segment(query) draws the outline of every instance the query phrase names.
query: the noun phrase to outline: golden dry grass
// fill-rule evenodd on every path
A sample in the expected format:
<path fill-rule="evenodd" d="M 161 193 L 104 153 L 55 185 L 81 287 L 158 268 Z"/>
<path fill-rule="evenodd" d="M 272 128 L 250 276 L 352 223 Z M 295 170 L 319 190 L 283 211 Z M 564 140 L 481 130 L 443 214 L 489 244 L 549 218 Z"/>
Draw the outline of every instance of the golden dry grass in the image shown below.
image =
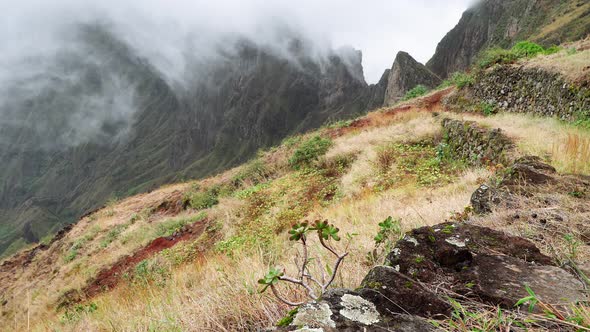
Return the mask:
<path fill-rule="evenodd" d="M 539 156 L 546 159 L 550 163 L 561 173 L 590 174 L 590 130 L 576 127 L 553 118 L 546 118 L 520 114 L 508 113 L 500 113 L 490 117 L 486 117 L 469 114 L 450 114 L 451 117 L 474 121 L 486 126 L 496 128 L 501 128 L 503 132 L 516 142 L 519 153 Z"/>
<path fill-rule="evenodd" d="M 569 80 L 573 82 L 587 81 L 590 74 L 589 64 L 590 62 L 590 50 L 586 44 L 590 44 L 590 38 L 584 41 L 562 45 L 563 50 L 551 55 L 540 55 L 532 59 L 520 62 L 526 68 L 540 68 L 550 72 L 557 73 Z M 576 50 L 578 47 L 582 50 L 574 53 L 570 53 L 572 49 Z M 586 6 L 590 9 L 590 3 Z"/>
<path fill-rule="evenodd" d="M 62 243 L 69 245 L 92 232 L 97 233 L 80 251 L 80 257 L 66 264 L 63 257 L 66 246 L 40 254 L 33 263 L 36 269 L 26 269 L 10 287 L 16 298 L 11 300 L 11 312 L 0 320 L 18 330 L 26 329 L 29 315 L 32 330 L 91 331 L 235 331 L 269 326 L 285 314 L 287 308 L 268 294 L 258 294 L 256 280 L 277 263 L 292 269 L 291 259 L 298 250 L 287 239 L 285 232 L 281 232 L 265 244 L 236 247 L 229 256 L 204 247 L 205 255 L 179 265 L 172 264 L 163 253 L 155 259 L 171 274 L 164 284 L 123 282 L 121 286 L 90 300 L 98 308 L 92 312 L 76 312 L 73 317 L 63 317 L 64 311 L 55 311 L 55 302 L 65 290 L 80 287 L 102 267 L 144 245 L 150 238 L 138 238 L 126 243 L 116 241 L 106 250 L 100 250 L 100 241 L 113 226 L 124 224 L 135 214 L 141 214 L 145 208 L 159 203 L 174 192 L 189 190 L 192 184 L 180 184 L 121 201 L 78 223 Z M 375 191 L 370 184 L 375 172 L 376 150 L 384 144 L 417 140 L 437 135 L 441 124 L 428 112 L 408 111 L 373 126 L 354 131 L 334 139 L 334 144 L 326 155 L 327 159 L 353 154 L 357 158 L 337 182 L 342 196 L 329 202 L 317 202 L 309 207 L 306 217 L 328 219 L 339 227 L 342 233 L 356 233 L 349 247 L 349 255 L 334 286 L 355 288 L 371 267 L 365 256 L 374 246 L 373 238 L 378 230 L 377 224 L 389 216 L 400 218 L 403 232 L 415 227 L 440 223 L 468 205 L 471 193 L 491 173 L 485 169 L 468 169 L 457 175 L 451 183 L 427 187 L 411 182 L 383 191 Z M 472 120 L 491 127 L 499 127 L 517 142 L 518 153 L 540 155 L 549 159 L 562 172 L 588 173 L 588 145 L 590 133 L 551 119 L 515 114 L 502 114 L 486 118 L 473 115 L 442 114 Z M 269 195 L 282 191 L 287 192 L 269 213 L 255 220 L 247 220 L 248 203 L 236 197 L 223 197 L 217 206 L 207 210 L 208 217 L 216 222 L 218 234 L 225 240 L 239 235 L 245 222 L 272 223 L 289 203 L 289 192 L 299 190 L 306 185 L 290 173 L 287 161 L 293 149 L 283 145 L 260 156 L 266 165 L 273 165 L 273 187 L 267 190 Z M 530 237 L 533 232 L 525 222 L 504 228 L 508 211 L 494 213 L 492 217 L 478 222 Z M 151 229 L 169 218 L 156 216 L 130 225 L 121 236 Z M 238 168 L 202 182 L 203 187 L 230 181 L 242 168 Z M 57 258 L 55 267 L 59 271 L 55 276 L 41 268 L 44 260 Z M 302 294 L 294 289 L 282 289 L 287 296 L 296 298 Z M 588 257 L 587 248 L 582 248 L 579 257 Z M 556 240 L 553 244 L 555 248 L 563 248 L 563 243 Z M 178 250 L 194 244 L 183 243 Z M 185 216 L 195 215 L 196 211 L 188 211 Z M 337 248 L 343 251 L 345 243 L 340 243 Z M 562 197 L 565 207 L 567 197 Z"/>

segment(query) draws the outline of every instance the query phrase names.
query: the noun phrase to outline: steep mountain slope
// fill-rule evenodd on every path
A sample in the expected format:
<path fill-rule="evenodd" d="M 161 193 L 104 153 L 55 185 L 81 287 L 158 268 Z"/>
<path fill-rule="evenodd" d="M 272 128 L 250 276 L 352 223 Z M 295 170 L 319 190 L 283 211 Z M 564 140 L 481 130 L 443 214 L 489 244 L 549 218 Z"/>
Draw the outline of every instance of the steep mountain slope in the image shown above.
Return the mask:
<path fill-rule="evenodd" d="M 433 57 L 427 62 L 426 66 L 441 78 L 445 78 L 453 72 L 466 70 L 473 62 L 475 58 L 482 49 L 493 46 L 507 47 L 518 41 L 528 39 L 542 43 L 548 46 L 583 38 L 590 33 L 590 2 L 583 0 L 482 0 L 465 12 L 456 27 L 449 32 L 440 42 Z"/>
<path fill-rule="evenodd" d="M 400 101 L 407 92 L 418 85 L 423 85 L 430 89 L 437 87 L 441 83 L 441 79 L 434 74 L 423 65 L 424 64 L 419 63 L 406 52 L 399 52 L 396 57 L 389 73 L 387 88 L 385 92 L 384 105 L 392 105 Z"/>
<path fill-rule="evenodd" d="M 273 145 L 289 134 L 315 127 L 330 119 L 344 118 L 382 104 L 384 87 L 366 85 L 363 78 L 360 52 L 349 49 L 335 50 L 323 57 L 311 57 L 307 49 L 312 46 L 288 34 L 283 37 L 290 43 L 285 53 L 236 37 L 224 41 L 214 59 L 195 55 L 195 62 L 188 68 L 194 72 L 190 81 L 179 84 L 168 79 L 131 47 L 120 40 L 104 25 L 88 25 L 80 27 L 70 47 L 58 54 L 50 70 L 13 86 L 1 113 L 0 134 L 3 142 L 11 142 L 0 147 L 1 166 L 5 170 L 0 177 L 0 252 L 11 253 L 26 242 L 33 242 L 103 204 L 111 197 L 121 197 L 148 190 L 175 179 L 202 176 L 220 171 L 247 159 L 259 148 Z"/>
<path fill-rule="evenodd" d="M 84 218 L 49 242 L 4 261 L 0 267 L 0 322 L 17 330 L 26 328 L 28 314 L 33 329 L 75 331 L 127 330 L 248 331 L 268 327 L 285 315 L 288 307 L 268 293 L 259 294 L 257 281 L 269 267 L 282 266 L 288 274 L 296 273 L 291 261 L 298 261 L 300 247 L 288 240 L 287 229 L 300 220 L 327 219 L 341 229 L 342 241 L 330 243 L 340 252 L 349 251 L 333 286 L 354 289 L 378 309 L 385 325 L 405 319 L 401 312 L 431 319 L 450 331 L 464 317 L 450 314 L 452 306 L 447 296 L 456 298 L 466 310 L 482 314 L 462 324 L 506 327 L 507 321 L 542 330 L 566 330 L 574 324 L 590 327 L 590 321 L 562 321 L 514 310 L 514 302 L 527 295 L 524 281 L 557 308 L 571 308 L 587 314 L 588 306 L 571 304 L 561 298 L 586 299 L 580 290 L 583 280 L 560 262 L 589 271 L 590 241 L 587 226 L 590 193 L 590 130 L 555 118 L 530 116 L 536 109 L 521 109 L 514 102 L 486 117 L 478 107 L 493 97 L 504 104 L 496 69 L 481 73 L 470 88 L 459 90 L 451 87 L 414 100 L 287 139 L 243 165 L 207 179 L 167 186 L 115 202 Z M 538 63 L 574 61 L 576 73 L 587 67 L 589 50 L 580 49 L 581 63 L 565 50 L 529 63 L 499 67 L 516 75 L 510 79 L 525 84 L 544 70 Z M 537 88 L 559 91 L 563 83 L 574 84 L 557 71 L 543 76 L 567 80 Z M 342 324 L 339 296 L 330 306 L 337 328 Z M 280 292 L 291 299 L 304 299 L 304 293 L 285 286 Z M 312 244 L 313 257 L 330 263 L 330 253 L 323 254 Z M 519 98 L 534 99 L 540 90 L 525 89 Z M 418 318 L 418 332 L 433 326 L 422 318 Z M 579 87 L 581 102 L 588 106 L 587 88 Z M 400 268 L 380 266 L 385 256 Z M 376 235 L 388 233 L 388 243 L 376 242 Z M 499 305 L 506 320 L 496 320 Z M 473 214 L 469 202 L 477 212 L 488 211 L 486 215 Z M 324 264 L 312 264 L 318 274 Z M 532 153 L 544 158 L 521 158 Z M 386 217 L 393 217 L 386 233 Z M 522 65 L 534 68 L 522 74 Z M 490 94 L 478 98 L 481 88 Z M 332 291 L 323 301 L 334 299 Z M 394 295 L 398 306 L 390 304 Z"/>

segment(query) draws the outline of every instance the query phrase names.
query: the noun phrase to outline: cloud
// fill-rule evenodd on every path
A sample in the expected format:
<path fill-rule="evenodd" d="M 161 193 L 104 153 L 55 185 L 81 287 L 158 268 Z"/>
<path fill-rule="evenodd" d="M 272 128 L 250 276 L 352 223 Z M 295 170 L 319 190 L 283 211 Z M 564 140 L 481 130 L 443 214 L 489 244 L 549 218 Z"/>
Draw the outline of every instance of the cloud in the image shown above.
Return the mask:
<path fill-rule="evenodd" d="M 273 34 L 271 22 L 285 22 L 300 31 L 317 44 L 332 47 L 349 45 L 363 51 L 365 74 L 368 82 L 376 82 L 385 68 L 390 67 L 397 51 L 405 50 L 422 62 L 426 62 L 434 52 L 437 42 L 453 27 L 472 0 L 368 0 L 360 2 L 356 0 L 272 0 L 105 0 L 99 1 L 77 0 L 26 0 L 7 2 L 0 25 L 0 36 L 4 42 L 0 48 L 1 52 L 17 53 L 23 50 L 50 49 L 54 35 L 62 27 L 78 21 L 89 21 L 95 19 L 108 19 L 116 23 L 122 32 L 121 36 L 172 70 L 182 71 L 182 50 L 177 46 L 192 38 L 209 41 L 227 33 L 238 32 L 260 41 L 272 40 Z"/>
<path fill-rule="evenodd" d="M 238 34 L 288 57 L 288 46 L 282 36 L 285 31 L 295 31 L 305 38 L 308 54 L 321 58 L 333 50 L 350 50 L 349 46 L 362 50 L 365 80 L 370 83 L 377 82 L 385 69 L 390 67 L 397 51 L 405 50 L 424 63 L 434 52 L 437 43 L 454 25 L 472 0 L 365 0 L 298 0 L 104 0 L 100 1 L 78 0 L 33 0 L 13 1 L 1 0 L 3 4 L 0 28 L 0 126 L 22 127 L 39 136 L 39 141 L 48 145 L 73 146 L 85 141 L 103 141 L 114 132 L 125 133 L 130 129 L 135 111 L 134 84 L 108 68 L 109 59 L 98 56 L 80 44 L 81 23 L 98 24 L 104 26 L 133 49 L 136 55 L 147 60 L 171 83 L 180 85 L 195 79 L 199 65 L 219 56 L 218 49 Z M 95 78 L 100 89 L 91 89 Z M 355 52 L 345 51 L 355 57 Z"/>

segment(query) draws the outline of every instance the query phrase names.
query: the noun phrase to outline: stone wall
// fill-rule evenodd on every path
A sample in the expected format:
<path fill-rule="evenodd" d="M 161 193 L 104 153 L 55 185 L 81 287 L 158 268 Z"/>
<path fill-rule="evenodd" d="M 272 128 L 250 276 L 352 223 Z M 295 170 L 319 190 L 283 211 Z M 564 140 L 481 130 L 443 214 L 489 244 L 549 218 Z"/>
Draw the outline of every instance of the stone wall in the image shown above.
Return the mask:
<path fill-rule="evenodd" d="M 462 121 L 445 118 L 442 122 L 444 139 L 446 146 L 447 153 L 453 158 L 463 159 L 473 165 L 484 165 L 490 162 L 497 163 L 503 163 L 507 162 L 507 153 L 512 147 L 512 143 L 506 136 L 501 133 L 501 129 L 490 129 L 482 128 L 472 121 Z"/>
<path fill-rule="evenodd" d="M 483 101 L 493 105 L 498 109 L 502 111 L 525 113 L 530 113 L 543 116 L 556 116 L 563 120 L 572 121 L 590 117 L 590 89 L 566 82 L 559 74 L 550 73 L 541 69 L 528 68 L 509 66 L 498 66 L 478 76 L 471 90 L 472 94 Z"/>

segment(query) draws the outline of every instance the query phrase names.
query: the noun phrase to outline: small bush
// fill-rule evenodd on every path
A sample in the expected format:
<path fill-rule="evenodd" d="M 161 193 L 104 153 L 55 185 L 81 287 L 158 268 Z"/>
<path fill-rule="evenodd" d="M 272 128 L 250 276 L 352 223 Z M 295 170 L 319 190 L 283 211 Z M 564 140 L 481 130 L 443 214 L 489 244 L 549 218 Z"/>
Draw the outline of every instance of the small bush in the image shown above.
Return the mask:
<path fill-rule="evenodd" d="M 441 84 L 437 89 L 441 89 L 446 88 L 453 85 L 457 86 L 460 89 L 464 88 L 464 87 L 472 85 L 474 81 L 474 77 L 471 75 L 467 73 L 463 72 L 454 72 L 449 79 L 444 80 Z"/>
<path fill-rule="evenodd" d="M 192 208 L 197 210 L 206 209 L 218 204 L 219 200 L 218 199 L 218 187 L 213 187 L 202 191 L 200 189 L 196 189 L 190 192 L 185 195 L 185 199 Z"/>
<path fill-rule="evenodd" d="M 566 52 L 568 56 L 575 55 L 577 53 L 577 49 L 575 47 L 572 47 L 568 48 Z"/>
<path fill-rule="evenodd" d="M 516 54 L 510 50 L 507 50 L 497 47 L 491 48 L 482 52 L 477 63 L 479 67 L 483 69 L 488 68 L 496 64 L 503 64 L 514 63 L 518 58 Z"/>
<path fill-rule="evenodd" d="M 328 150 L 332 144 L 332 141 L 328 138 L 323 138 L 319 136 L 315 136 L 302 143 L 289 160 L 289 164 L 296 170 L 298 170 L 302 167 L 310 166 L 314 162 L 318 160 L 320 156 L 324 155 Z"/>
<path fill-rule="evenodd" d="M 544 53 L 545 55 L 549 55 L 554 54 L 562 50 L 561 49 L 561 48 L 557 46 L 552 46 L 546 49 L 545 49 Z"/>
<path fill-rule="evenodd" d="M 233 184 L 237 186 L 244 183 L 258 184 L 266 181 L 271 174 L 267 166 L 262 159 L 256 158 L 248 163 L 232 180 Z"/>
<path fill-rule="evenodd" d="M 528 41 L 521 41 L 508 50 L 497 47 L 488 49 L 481 53 L 477 62 L 478 66 L 483 69 L 490 67 L 496 64 L 508 64 L 516 62 L 518 59 L 535 57 L 540 54 L 552 54 L 557 52 L 561 49 L 555 45 L 547 49 L 535 43 Z"/>
<path fill-rule="evenodd" d="M 518 58 L 533 57 L 546 52 L 546 50 L 541 46 L 535 43 L 527 41 L 521 41 L 513 46 L 511 50 Z"/>
<path fill-rule="evenodd" d="M 494 105 L 490 103 L 486 102 L 482 102 L 480 105 L 481 112 L 486 116 L 490 116 L 496 113 Z"/>
<path fill-rule="evenodd" d="M 427 87 L 423 85 L 417 85 L 417 86 L 408 91 L 405 95 L 402 100 L 404 101 L 416 98 L 424 95 L 429 91 Z"/>

